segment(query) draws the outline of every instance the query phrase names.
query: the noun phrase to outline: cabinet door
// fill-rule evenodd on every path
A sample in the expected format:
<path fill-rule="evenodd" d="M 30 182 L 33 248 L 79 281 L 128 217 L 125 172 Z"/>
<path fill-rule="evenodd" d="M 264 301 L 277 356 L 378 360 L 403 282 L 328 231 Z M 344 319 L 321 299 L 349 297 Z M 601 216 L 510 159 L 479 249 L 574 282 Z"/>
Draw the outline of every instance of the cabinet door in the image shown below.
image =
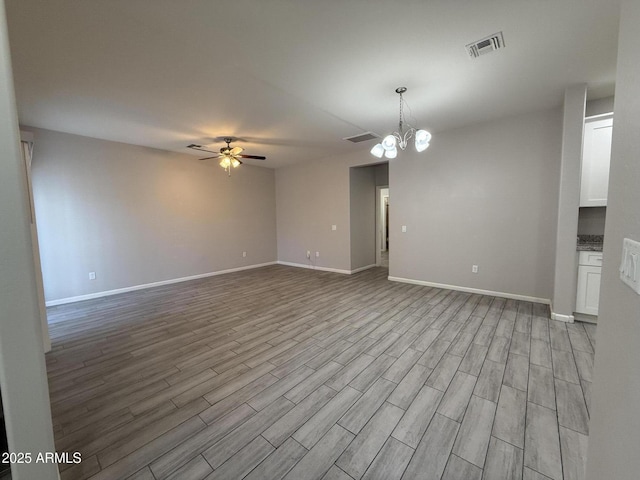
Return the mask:
<path fill-rule="evenodd" d="M 609 173 L 613 118 L 602 119 L 585 122 L 582 165 L 581 172 L 581 191 L 580 206 L 584 207 L 593 206 L 606 206 L 608 193 Z"/>
<path fill-rule="evenodd" d="M 602 267 L 588 266 L 579 266 L 578 271 L 578 278 L 576 304 L 576 312 L 593 315 L 598 315 L 599 298 L 601 274 Z"/>

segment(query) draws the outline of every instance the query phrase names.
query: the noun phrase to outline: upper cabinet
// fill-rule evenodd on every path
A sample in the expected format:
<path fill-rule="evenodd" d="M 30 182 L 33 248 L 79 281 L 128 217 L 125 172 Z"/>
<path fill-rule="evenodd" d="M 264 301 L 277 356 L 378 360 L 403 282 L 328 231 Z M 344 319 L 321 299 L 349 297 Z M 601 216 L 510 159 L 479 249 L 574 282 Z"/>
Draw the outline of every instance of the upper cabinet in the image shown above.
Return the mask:
<path fill-rule="evenodd" d="M 581 186 L 580 207 L 587 207 L 606 206 L 608 193 L 609 173 L 611 150 L 613 114 L 604 116 L 599 116 L 585 120 L 583 154 L 581 172 Z"/>

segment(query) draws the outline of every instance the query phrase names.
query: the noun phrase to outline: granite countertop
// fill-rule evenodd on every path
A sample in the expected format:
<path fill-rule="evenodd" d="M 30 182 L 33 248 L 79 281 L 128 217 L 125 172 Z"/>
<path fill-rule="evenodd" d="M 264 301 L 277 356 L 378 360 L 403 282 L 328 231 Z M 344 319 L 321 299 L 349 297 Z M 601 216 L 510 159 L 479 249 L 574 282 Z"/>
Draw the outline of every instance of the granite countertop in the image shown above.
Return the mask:
<path fill-rule="evenodd" d="M 603 235 L 578 235 L 577 240 L 577 251 L 591 251 L 602 252 L 603 248 L 603 242 L 604 238 Z"/>

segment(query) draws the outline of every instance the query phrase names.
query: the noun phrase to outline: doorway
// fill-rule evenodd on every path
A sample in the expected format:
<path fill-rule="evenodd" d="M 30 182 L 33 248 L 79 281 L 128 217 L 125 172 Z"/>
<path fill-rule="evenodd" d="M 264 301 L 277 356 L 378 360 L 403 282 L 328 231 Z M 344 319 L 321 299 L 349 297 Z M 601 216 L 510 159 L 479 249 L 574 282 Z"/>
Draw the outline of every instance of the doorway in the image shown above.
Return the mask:
<path fill-rule="evenodd" d="M 389 268 L 389 216 L 390 212 L 389 201 L 389 186 L 376 186 L 376 261 L 377 265 L 385 268 Z"/>

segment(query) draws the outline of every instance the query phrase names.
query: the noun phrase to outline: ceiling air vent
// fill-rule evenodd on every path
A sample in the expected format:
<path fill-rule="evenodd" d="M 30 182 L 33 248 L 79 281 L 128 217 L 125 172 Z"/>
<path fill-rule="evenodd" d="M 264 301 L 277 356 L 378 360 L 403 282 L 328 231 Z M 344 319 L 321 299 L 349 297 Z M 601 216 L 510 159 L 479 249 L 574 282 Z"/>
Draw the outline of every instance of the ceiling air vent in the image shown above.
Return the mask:
<path fill-rule="evenodd" d="M 342 138 L 345 140 L 355 143 L 358 143 L 374 139 L 379 138 L 379 136 L 371 132 L 364 132 L 364 133 L 349 137 Z"/>
<path fill-rule="evenodd" d="M 466 45 L 466 50 L 471 58 L 477 58 L 484 55 L 505 47 L 502 31 L 498 33 L 491 35 L 473 43 Z"/>

